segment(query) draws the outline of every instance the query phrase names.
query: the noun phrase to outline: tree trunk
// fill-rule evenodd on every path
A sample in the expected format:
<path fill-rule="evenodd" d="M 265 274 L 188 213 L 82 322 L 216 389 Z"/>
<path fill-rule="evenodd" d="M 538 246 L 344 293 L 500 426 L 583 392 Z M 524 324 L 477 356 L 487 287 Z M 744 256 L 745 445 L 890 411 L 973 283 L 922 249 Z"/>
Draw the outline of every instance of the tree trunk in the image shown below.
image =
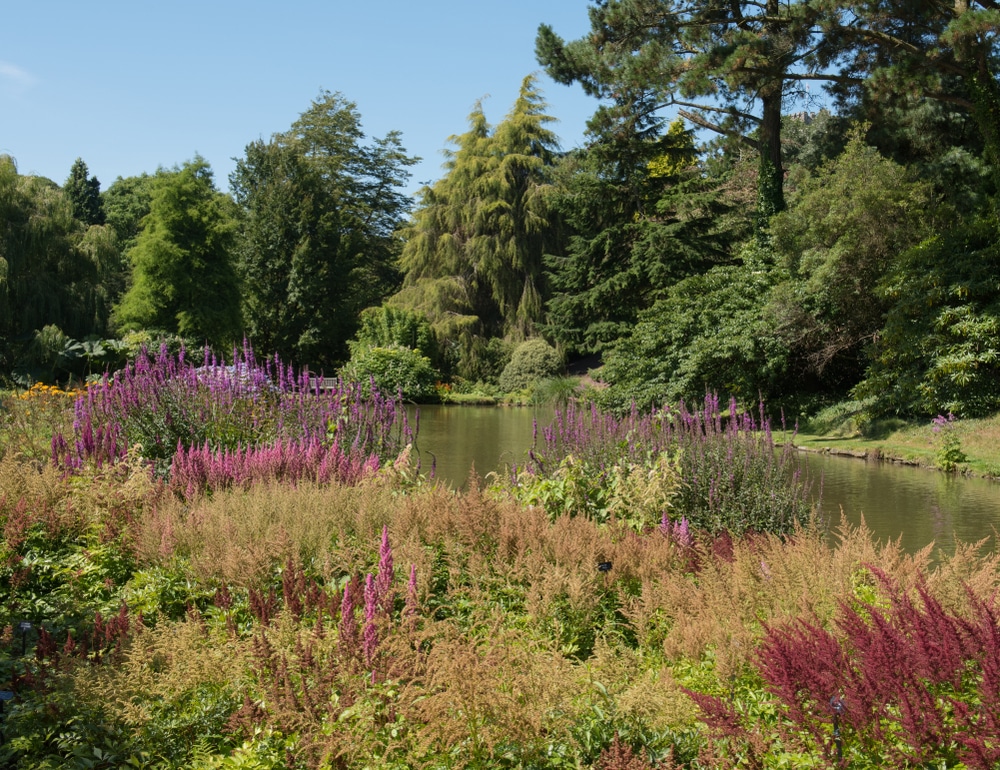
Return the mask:
<path fill-rule="evenodd" d="M 760 160 L 758 186 L 757 230 L 759 239 L 763 239 L 771 217 L 785 208 L 783 189 L 783 177 L 781 137 L 781 129 L 783 86 L 783 65 L 780 52 L 772 44 L 779 34 L 779 30 L 765 27 L 765 35 L 769 38 L 774 76 L 764 83 L 760 90 L 762 105 L 762 119 L 760 129 Z M 772 18 L 777 18 L 780 10 L 778 0 L 767 0 L 767 13 Z"/>

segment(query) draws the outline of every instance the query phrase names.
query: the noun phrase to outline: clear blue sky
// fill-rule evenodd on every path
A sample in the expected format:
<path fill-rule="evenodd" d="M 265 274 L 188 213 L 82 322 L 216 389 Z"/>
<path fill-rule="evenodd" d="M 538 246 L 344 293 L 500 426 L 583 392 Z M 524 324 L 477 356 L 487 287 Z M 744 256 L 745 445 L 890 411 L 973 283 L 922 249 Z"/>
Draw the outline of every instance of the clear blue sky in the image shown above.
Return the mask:
<path fill-rule="evenodd" d="M 286 0 L 278 2 L 216 0 L 147 2 L 140 0 L 8 0 L 3 3 L 3 35 L 0 44 L 0 152 L 14 156 L 21 174 L 38 174 L 63 184 L 76 157 L 82 157 L 105 190 L 117 178 L 177 165 L 199 154 L 211 164 L 218 188 L 228 191 L 228 176 L 247 143 L 288 129 L 322 89 L 339 92 L 357 104 L 367 137 L 379 137 L 398 129 L 408 153 L 422 157 L 407 191 L 439 178 L 448 136 L 466 131 L 468 113 L 481 97 L 490 123 L 498 123 L 512 106 L 523 77 L 540 70 L 534 56 L 534 36 L 539 22 L 551 23 L 563 37 L 578 38 L 589 29 L 587 0 L 386 0 L 382 2 L 335 0 Z M 562 86 L 541 75 L 540 84 L 564 150 L 582 144 L 586 121 L 598 105 L 577 86 Z"/>

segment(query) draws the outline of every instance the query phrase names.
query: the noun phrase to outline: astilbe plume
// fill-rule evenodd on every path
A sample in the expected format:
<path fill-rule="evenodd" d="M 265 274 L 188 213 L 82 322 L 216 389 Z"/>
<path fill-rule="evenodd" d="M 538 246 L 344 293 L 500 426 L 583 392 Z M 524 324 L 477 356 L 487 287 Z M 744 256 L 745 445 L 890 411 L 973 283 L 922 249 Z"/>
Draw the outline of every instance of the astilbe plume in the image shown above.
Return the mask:
<path fill-rule="evenodd" d="M 416 565 L 411 564 L 410 573 L 407 585 L 407 592 L 404 610 L 404 616 L 407 622 L 408 628 L 413 629 L 415 625 L 417 615 L 419 610 Z"/>
<path fill-rule="evenodd" d="M 375 588 L 379 612 L 385 615 L 389 614 L 393 607 L 395 595 L 394 590 L 394 578 L 393 555 L 387 526 L 383 526 L 379 555 L 378 573 Z"/>
<path fill-rule="evenodd" d="M 379 700 L 386 708 L 376 719 L 377 726 L 393 719 L 391 706 L 384 692 L 372 688 L 383 679 L 381 648 L 390 635 L 407 628 L 408 618 L 393 616 L 393 556 L 387 529 L 383 529 L 379 552 L 378 575 L 368 573 L 362 582 L 357 575 L 347 580 L 339 599 L 339 619 L 328 602 L 304 599 L 315 591 L 294 560 L 288 560 L 283 575 L 282 589 L 286 606 L 292 607 L 291 594 L 297 595 L 303 607 L 318 606 L 317 618 L 311 625 L 301 624 L 291 640 L 285 627 L 261 624 L 250 645 L 254 669 L 266 695 L 263 709 L 248 707 L 246 700 L 231 722 L 248 732 L 265 722 L 282 731 L 297 734 L 297 760 L 309 768 L 327 767 L 336 756 L 341 758 L 356 750 L 357 737 L 342 719 L 344 711 L 363 698 Z M 416 568 L 411 566 L 410 581 L 415 612 Z M 329 634 L 323 625 L 336 622 L 337 633 Z M 255 603 L 264 604 L 259 593 Z M 276 600 L 272 591 L 268 605 Z M 273 614 L 273 606 L 266 613 Z"/>
<path fill-rule="evenodd" d="M 365 611 L 365 620 L 362 641 L 363 657 L 366 667 L 371 667 L 374 662 L 379 639 L 377 627 L 379 598 L 376 587 L 376 581 L 370 573 L 366 576 L 364 589 Z"/>
<path fill-rule="evenodd" d="M 344 484 L 354 484 L 378 471 L 380 463 L 378 456 L 373 453 L 366 458 L 343 452 L 337 442 L 327 446 L 317 438 L 306 440 L 283 442 L 261 447 L 238 447 L 234 450 L 213 450 L 207 443 L 201 447 L 184 447 L 179 445 L 171 463 L 169 487 L 178 495 L 189 499 L 206 491 L 215 491 L 233 487 L 246 489 L 255 484 L 263 482 L 296 482 L 305 480 L 323 484 L 334 482 Z"/>
<path fill-rule="evenodd" d="M 348 581 L 344 588 L 340 611 L 340 618 L 338 628 L 338 648 L 342 658 L 347 659 L 354 657 L 358 652 L 359 632 L 355 613 L 353 581 Z"/>
<path fill-rule="evenodd" d="M 971 597 L 973 616 L 967 619 L 947 612 L 922 581 L 916 588 L 917 600 L 884 573 L 871 569 L 888 601 L 888 609 L 861 602 L 856 605 L 841 604 L 836 622 L 839 634 L 824 628 L 817 622 L 802 622 L 767 628 L 757 664 L 770 691 L 782 705 L 789 722 L 832 752 L 832 698 L 842 701 L 846 744 L 852 740 L 858 750 L 876 756 L 885 756 L 896 765 L 962 761 L 970 768 L 992 768 L 1000 759 L 1000 747 L 992 738 L 1000 733 L 1000 638 L 994 602 Z M 725 704 L 700 695 L 699 701 L 715 726 L 730 735 L 740 731 Z"/>

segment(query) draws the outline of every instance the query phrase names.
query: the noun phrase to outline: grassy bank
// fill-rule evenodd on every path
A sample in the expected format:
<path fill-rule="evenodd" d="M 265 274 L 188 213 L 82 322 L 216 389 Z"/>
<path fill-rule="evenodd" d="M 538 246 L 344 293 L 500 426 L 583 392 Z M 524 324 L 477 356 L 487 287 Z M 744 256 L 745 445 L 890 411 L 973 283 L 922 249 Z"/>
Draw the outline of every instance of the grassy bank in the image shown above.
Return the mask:
<path fill-rule="evenodd" d="M 790 430 L 775 434 L 778 441 L 792 441 L 795 446 L 810 451 L 850 454 L 985 477 L 1000 478 L 1000 414 L 980 419 L 939 419 L 935 421 L 909 421 L 898 419 L 866 421 L 858 403 L 837 404 L 799 423 L 797 434 Z"/>

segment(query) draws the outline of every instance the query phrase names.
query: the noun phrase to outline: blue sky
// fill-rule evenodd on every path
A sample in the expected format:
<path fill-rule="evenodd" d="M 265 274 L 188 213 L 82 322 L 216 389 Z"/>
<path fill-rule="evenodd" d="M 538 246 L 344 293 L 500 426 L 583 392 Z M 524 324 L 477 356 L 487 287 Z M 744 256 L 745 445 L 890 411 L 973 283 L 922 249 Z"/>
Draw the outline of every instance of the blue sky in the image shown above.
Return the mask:
<path fill-rule="evenodd" d="M 4 33 L 0 47 L 0 152 L 15 157 L 20 173 L 45 175 L 62 185 L 75 158 L 81 157 L 105 189 L 117 178 L 181 164 L 199 154 L 211 164 L 218 188 L 228 190 L 228 175 L 249 142 L 287 129 L 323 89 L 338 91 L 358 106 L 366 135 L 376 138 L 398 129 L 408 153 L 424 159 L 414 169 L 408 192 L 440 176 L 448 136 L 464 132 L 472 105 L 482 97 L 487 118 L 495 124 L 510 110 L 523 77 L 540 69 L 534 57 L 534 38 L 538 23 L 547 22 L 568 39 L 582 36 L 588 29 L 587 0 L 440 0 L 365 2 L 294 0 L 275 2 L 217 0 L 156 2 L 108 0 L 8 0 L 3 7 Z M 582 144 L 586 121 L 598 104 L 577 86 L 562 86 L 541 75 L 540 84 L 564 150 Z"/>

